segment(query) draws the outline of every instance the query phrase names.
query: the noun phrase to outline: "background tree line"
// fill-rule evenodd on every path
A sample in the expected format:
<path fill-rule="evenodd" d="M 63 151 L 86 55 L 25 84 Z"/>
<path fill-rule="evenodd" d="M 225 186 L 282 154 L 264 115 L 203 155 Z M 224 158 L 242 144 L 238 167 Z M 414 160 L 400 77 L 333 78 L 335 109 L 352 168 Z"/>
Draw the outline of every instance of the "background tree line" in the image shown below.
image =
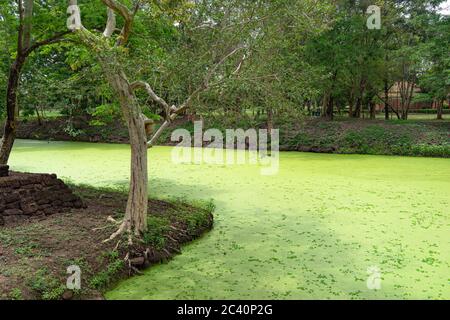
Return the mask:
<path fill-rule="evenodd" d="M 336 114 L 359 118 L 365 111 L 370 118 L 375 118 L 375 104 L 384 104 L 386 119 L 391 115 L 407 120 L 413 99 L 437 104 L 439 119 L 449 93 L 450 81 L 450 62 L 448 52 L 450 37 L 449 17 L 440 15 L 436 10 L 443 1 L 357 1 L 351 0 L 329 1 L 231 1 L 199 0 L 181 5 L 182 1 L 155 1 L 151 11 L 144 11 L 137 17 L 129 45 L 129 56 L 127 68 L 133 75 L 147 79 L 169 104 L 178 104 L 198 84 L 207 65 L 216 58 L 211 48 L 223 50 L 233 38 L 240 37 L 244 48 L 241 55 L 225 67 L 239 69 L 237 76 L 223 85 L 197 98 L 192 113 L 212 117 L 266 119 L 270 127 L 275 119 L 289 119 L 309 112 L 332 119 Z M 18 99 L 22 116 L 34 115 L 39 119 L 53 114 L 94 116 L 93 124 L 101 125 L 111 119 L 120 117 L 119 106 L 104 78 L 100 76 L 98 62 L 84 49 L 74 45 L 68 38 L 55 44 L 41 47 L 29 55 L 21 73 Z M 0 5 L 1 24 L 0 101 L 0 114 L 6 115 L 6 92 L 10 68 L 17 55 L 18 1 L 10 1 Z M 66 30 L 65 22 L 67 3 L 63 1 L 31 1 L 35 3 L 32 19 L 32 41 L 42 41 Z M 80 1 L 83 24 L 98 30 L 102 29 L 106 16 L 100 1 Z M 382 30 L 368 30 L 366 9 L 371 3 L 382 7 Z M 158 104 L 145 100 L 146 114 L 155 117 L 163 112 Z M 400 104 L 396 109 L 389 102 L 389 91 L 394 85 L 398 85 Z M 423 93 L 412 96 L 415 85 L 420 87 Z"/>

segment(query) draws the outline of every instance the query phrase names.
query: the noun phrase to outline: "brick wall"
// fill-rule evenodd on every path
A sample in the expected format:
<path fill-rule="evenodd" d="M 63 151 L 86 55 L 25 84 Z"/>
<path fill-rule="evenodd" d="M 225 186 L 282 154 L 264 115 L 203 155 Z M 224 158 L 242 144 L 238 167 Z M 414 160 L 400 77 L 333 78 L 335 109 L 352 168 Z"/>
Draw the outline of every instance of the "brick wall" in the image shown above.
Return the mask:
<path fill-rule="evenodd" d="M 58 179 L 56 175 L 42 174 L 30 174 L 14 173 L 10 172 L 10 176 L 0 177 L 0 225 L 7 225 L 27 218 L 50 215 L 63 212 L 72 208 L 82 208 L 86 206 L 79 197 L 73 194 L 71 190 L 66 186 L 62 180 Z"/>

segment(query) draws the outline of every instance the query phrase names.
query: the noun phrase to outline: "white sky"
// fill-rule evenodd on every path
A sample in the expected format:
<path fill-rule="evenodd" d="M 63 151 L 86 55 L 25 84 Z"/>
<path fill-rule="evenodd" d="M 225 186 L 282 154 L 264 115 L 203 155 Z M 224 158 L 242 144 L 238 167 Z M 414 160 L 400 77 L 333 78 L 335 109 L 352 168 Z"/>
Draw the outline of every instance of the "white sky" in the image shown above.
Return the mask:
<path fill-rule="evenodd" d="M 446 2 L 441 5 L 441 9 L 440 11 L 441 13 L 446 15 L 450 15 L 450 0 L 447 0 Z"/>

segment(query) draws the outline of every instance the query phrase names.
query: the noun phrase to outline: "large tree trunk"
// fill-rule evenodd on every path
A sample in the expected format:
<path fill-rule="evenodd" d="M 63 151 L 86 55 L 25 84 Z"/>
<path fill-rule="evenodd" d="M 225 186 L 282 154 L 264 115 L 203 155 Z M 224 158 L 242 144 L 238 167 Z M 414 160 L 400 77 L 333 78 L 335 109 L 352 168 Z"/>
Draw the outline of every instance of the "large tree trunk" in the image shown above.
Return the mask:
<path fill-rule="evenodd" d="M 323 103 L 323 110 L 322 117 L 327 118 L 325 119 L 333 120 L 334 112 L 334 99 L 333 94 L 338 74 L 338 71 L 335 71 L 332 78 L 331 86 L 328 91 L 325 95 Z"/>
<path fill-rule="evenodd" d="M 411 105 L 412 99 L 414 93 L 415 85 L 415 79 L 414 81 L 410 79 L 411 78 L 404 75 L 404 80 L 400 81 L 400 85 L 401 107 L 401 119 L 404 120 L 408 120 L 409 110 Z"/>
<path fill-rule="evenodd" d="M 404 109 L 403 111 L 402 109 L 401 116 L 401 120 L 408 120 L 408 113 L 406 109 Z"/>
<path fill-rule="evenodd" d="M 361 118 L 362 108 L 362 106 L 364 102 L 364 95 L 366 88 L 366 81 L 363 77 L 363 79 L 361 79 L 359 86 L 359 90 L 356 104 L 355 109 L 353 112 L 353 117 L 356 118 Z"/>
<path fill-rule="evenodd" d="M 333 120 L 334 116 L 334 100 L 333 96 L 329 95 L 324 105 L 324 110 L 323 117 L 329 120 Z"/>
<path fill-rule="evenodd" d="M 102 39 L 90 33 L 88 30 L 81 27 L 79 30 L 80 39 L 97 57 L 106 78 L 120 104 L 123 116 L 128 128 L 131 150 L 130 179 L 128 200 L 124 219 L 120 227 L 107 241 L 111 241 L 125 232 L 128 232 L 129 242 L 132 242 L 131 234 L 139 238 L 147 231 L 148 193 L 148 146 L 146 129 L 145 127 L 147 118 L 143 115 L 132 86 L 129 82 L 114 48 L 110 47 L 108 43 Z M 113 11 L 119 11 L 126 21 L 119 38 L 115 45 L 119 47 L 126 44 L 132 25 L 134 14 L 126 9 L 127 8 L 121 5 L 122 10 L 117 9 L 113 2 L 102 0 L 102 2 L 108 6 L 108 18 L 107 27 L 103 35 L 108 38 L 112 33 L 115 25 L 115 17 Z M 74 0 L 72 4 L 78 3 Z"/>
<path fill-rule="evenodd" d="M 273 110 L 272 108 L 268 108 L 267 113 L 267 126 L 269 134 L 271 133 L 274 128 L 274 121 Z"/>
<path fill-rule="evenodd" d="M 390 92 L 389 83 L 389 73 L 388 69 L 385 69 L 384 86 L 384 99 L 385 97 L 384 104 L 384 108 L 385 120 L 389 120 L 390 119 L 389 104 L 389 90 Z M 385 58 L 385 65 L 388 66 L 389 64 L 389 57 L 388 53 L 386 53 Z"/>
<path fill-rule="evenodd" d="M 35 106 L 35 111 L 38 121 L 38 125 L 41 126 L 43 125 L 43 121 L 44 113 L 42 110 L 42 117 L 40 111 L 39 112 L 39 107 L 37 106 Z"/>
<path fill-rule="evenodd" d="M 32 0 L 26 0 L 24 1 L 23 2 L 23 15 L 24 19 L 23 24 L 23 49 L 28 49 L 31 45 L 31 37 L 32 25 L 33 11 L 34 1 Z"/>
<path fill-rule="evenodd" d="M 370 119 L 375 120 L 376 118 L 376 104 L 372 101 L 369 102 L 370 115 Z"/>
<path fill-rule="evenodd" d="M 355 100 L 354 89 L 352 89 L 350 94 L 349 97 L 348 101 L 349 105 L 348 114 L 349 118 L 352 118 L 353 116 L 354 100 Z"/>
<path fill-rule="evenodd" d="M 324 96 L 322 108 L 322 112 L 321 116 L 326 119 L 331 120 L 333 119 L 333 98 L 331 93 L 329 92 Z"/>
<path fill-rule="evenodd" d="M 389 110 L 389 87 L 388 82 L 386 79 L 384 82 L 384 98 L 385 96 L 384 106 L 385 120 L 389 120 L 390 119 Z"/>
<path fill-rule="evenodd" d="M 353 117 L 353 109 L 354 103 L 353 99 L 349 101 L 348 117 L 350 118 Z"/>
<path fill-rule="evenodd" d="M 444 100 L 440 100 L 442 101 L 437 101 L 437 120 L 443 120 L 443 108 Z"/>
<path fill-rule="evenodd" d="M 128 201 L 124 221 L 124 226 L 130 231 L 134 231 L 135 235 L 139 237 L 147 230 L 148 189 L 147 137 L 145 129 L 145 123 L 137 100 L 128 82 L 124 73 L 114 68 L 109 69 L 117 74 L 108 75 L 108 79 L 113 89 L 118 96 L 124 117 L 128 126 L 131 149 L 131 166 L 130 187 Z M 106 71 L 108 71 L 109 62 L 103 64 Z"/>
<path fill-rule="evenodd" d="M 362 99 L 363 98 L 359 97 L 358 96 L 355 108 L 353 112 L 353 118 L 360 118 L 361 116 L 362 100 Z"/>
<path fill-rule="evenodd" d="M 20 79 L 21 72 L 27 58 L 33 51 L 45 45 L 59 41 L 66 32 L 61 33 L 40 42 L 31 43 L 31 37 L 33 10 L 33 0 L 20 0 L 18 3 L 18 11 L 19 21 L 16 58 L 10 69 L 8 82 L 7 95 L 7 118 L 5 122 L 4 130 L 2 139 L 0 143 L 0 164 L 7 165 L 16 136 L 16 133 L 19 110 L 17 100 L 17 95 Z"/>
<path fill-rule="evenodd" d="M 0 165 L 7 165 L 10 155 L 15 139 L 16 135 L 17 121 L 18 110 L 17 99 L 17 94 L 19 82 L 21 71 L 25 62 L 26 57 L 23 55 L 18 55 L 16 59 L 12 65 L 10 69 L 7 92 L 7 117 L 5 122 L 3 135 L 2 139 L 0 143 Z"/>
<path fill-rule="evenodd" d="M 129 219 L 137 237 L 141 236 L 147 229 L 148 190 L 147 142 L 144 124 L 141 118 L 137 119 L 133 117 L 129 122 L 129 127 L 131 151 L 131 168 L 130 189 L 126 212 L 126 219 Z"/>

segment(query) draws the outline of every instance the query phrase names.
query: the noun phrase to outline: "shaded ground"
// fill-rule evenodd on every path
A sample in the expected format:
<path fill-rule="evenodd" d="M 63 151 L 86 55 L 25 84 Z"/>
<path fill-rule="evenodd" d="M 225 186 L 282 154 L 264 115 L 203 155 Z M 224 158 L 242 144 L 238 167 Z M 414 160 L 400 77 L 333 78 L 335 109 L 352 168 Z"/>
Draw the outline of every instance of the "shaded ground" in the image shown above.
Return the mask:
<path fill-rule="evenodd" d="M 75 187 L 75 192 L 82 196 L 88 206 L 88 209 L 74 210 L 6 227 L 0 227 L 0 299 L 21 299 L 102 298 L 102 292 L 118 280 L 152 264 L 169 259 L 174 255 L 180 253 L 180 246 L 199 236 L 212 227 L 212 205 L 202 208 L 194 207 L 180 201 L 150 201 L 149 223 L 150 231 L 144 236 L 144 243 L 138 242 L 130 249 L 124 247 L 121 242 L 116 250 L 117 241 L 105 244 L 101 243 L 118 227 L 106 220 L 109 215 L 119 220 L 125 210 L 126 196 L 122 193 L 84 187 Z M 82 273 L 82 289 L 78 292 L 69 292 L 65 286 L 68 275 L 65 270 L 72 265 L 80 266 Z M 130 251 L 130 261 L 125 264 L 124 257 Z M 141 253 L 147 250 L 145 258 Z"/>

